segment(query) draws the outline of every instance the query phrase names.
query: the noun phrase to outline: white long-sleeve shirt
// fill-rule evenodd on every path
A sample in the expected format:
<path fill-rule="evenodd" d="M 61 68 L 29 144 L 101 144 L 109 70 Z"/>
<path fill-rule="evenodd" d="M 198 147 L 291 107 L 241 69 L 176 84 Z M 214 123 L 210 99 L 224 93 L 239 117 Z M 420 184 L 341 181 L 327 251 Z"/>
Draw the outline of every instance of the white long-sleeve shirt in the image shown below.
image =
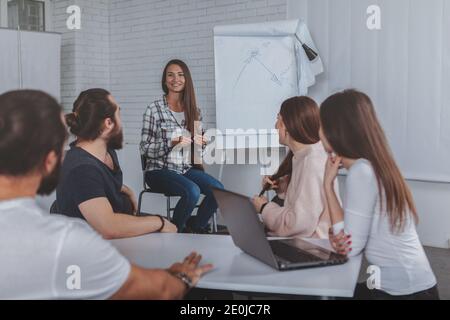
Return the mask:
<path fill-rule="evenodd" d="M 360 159 L 349 170 L 346 182 L 346 194 L 344 199 L 345 233 L 352 235 L 352 249 L 351 256 L 359 255 L 364 250 L 367 259 L 371 265 L 379 266 L 381 273 L 381 290 L 393 295 L 407 295 L 430 289 L 436 285 L 436 280 L 417 233 L 414 220 L 411 216 L 406 221 L 404 230 L 397 233 L 392 232 L 389 219 L 385 207 L 381 210 L 377 180 L 372 166 L 368 160 Z"/>

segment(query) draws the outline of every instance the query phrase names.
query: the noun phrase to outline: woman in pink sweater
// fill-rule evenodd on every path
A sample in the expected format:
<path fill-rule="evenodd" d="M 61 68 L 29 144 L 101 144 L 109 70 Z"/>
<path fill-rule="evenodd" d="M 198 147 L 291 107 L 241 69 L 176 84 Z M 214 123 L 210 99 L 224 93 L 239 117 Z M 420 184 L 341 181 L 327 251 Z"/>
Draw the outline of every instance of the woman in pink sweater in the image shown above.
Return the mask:
<path fill-rule="evenodd" d="M 270 202 L 264 197 L 254 197 L 253 202 L 257 211 L 261 213 L 264 222 L 271 236 L 288 237 L 327 238 L 331 222 L 323 187 L 323 181 L 326 163 L 328 157 L 320 141 L 319 133 L 320 125 L 320 110 L 315 101 L 306 96 L 290 98 L 282 104 L 277 120 L 276 127 L 279 133 L 280 144 L 287 146 L 291 150 L 276 174 L 270 178 L 266 177 L 264 181 L 270 189 L 276 190 L 280 198 L 284 199 L 284 204 L 280 206 L 282 201 Z M 336 192 L 339 187 L 335 184 Z"/>

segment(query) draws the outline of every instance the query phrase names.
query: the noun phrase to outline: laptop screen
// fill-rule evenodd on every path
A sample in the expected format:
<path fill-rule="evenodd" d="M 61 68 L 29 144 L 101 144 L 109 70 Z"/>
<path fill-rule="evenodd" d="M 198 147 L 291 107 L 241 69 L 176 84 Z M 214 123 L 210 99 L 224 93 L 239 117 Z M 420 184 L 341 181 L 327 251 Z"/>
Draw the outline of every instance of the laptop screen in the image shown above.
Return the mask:
<path fill-rule="evenodd" d="M 300 239 L 289 239 L 289 240 L 282 241 L 285 242 L 290 245 L 302 250 L 306 252 L 323 260 L 329 260 L 331 256 L 332 253 L 329 251 L 321 248 L 316 245 L 310 243 Z"/>

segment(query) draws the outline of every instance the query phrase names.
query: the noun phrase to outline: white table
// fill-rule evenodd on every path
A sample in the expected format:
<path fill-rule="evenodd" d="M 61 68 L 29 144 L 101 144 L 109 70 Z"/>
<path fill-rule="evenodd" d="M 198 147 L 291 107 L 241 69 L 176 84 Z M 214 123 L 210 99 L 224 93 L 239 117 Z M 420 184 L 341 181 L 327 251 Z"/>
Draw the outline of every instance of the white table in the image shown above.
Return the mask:
<path fill-rule="evenodd" d="M 231 237 L 214 235 L 162 234 L 153 234 L 135 238 L 116 240 L 110 242 L 126 257 L 133 263 L 141 267 L 150 268 L 167 268 L 175 262 L 182 261 L 190 252 L 195 251 L 203 255 L 202 263 L 210 263 L 214 264 L 215 269 L 202 278 L 197 287 L 204 289 L 280 294 L 331 297 L 352 297 L 357 281 L 361 264 L 361 256 L 351 258 L 346 264 L 337 266 L 292 271 L 280 272 L 244 253 L 233 244 Z M 328 240 L 307 240 L 314 243 L 329 249 Z"/>

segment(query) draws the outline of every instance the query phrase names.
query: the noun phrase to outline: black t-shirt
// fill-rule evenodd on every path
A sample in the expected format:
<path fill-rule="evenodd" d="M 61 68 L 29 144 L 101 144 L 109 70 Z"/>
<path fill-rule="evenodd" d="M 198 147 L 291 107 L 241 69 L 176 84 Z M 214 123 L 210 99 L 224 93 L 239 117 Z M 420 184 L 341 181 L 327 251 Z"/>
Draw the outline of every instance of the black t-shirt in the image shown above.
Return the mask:
<path fill-rule="evenodd" d="M 119 164 L 116 152 L 113 150 L 108 150 L 113 160 L 115 170 L 111 170 L 108 166 L 86 151 L 73 145 L 66 155 L 62 167 L 60 181 L 57 188 L 57 198 L 56 209 L 58 213 L 71 217 L 85 219 L 79 209 L 79 205 L 89 200 L 97 198 L 107 198 L 109 201 L 115 213 L 130 213 L 131 209 L 131 205 L 129 199 L 121 191 L 123 184 L 123 174 Z"/>

